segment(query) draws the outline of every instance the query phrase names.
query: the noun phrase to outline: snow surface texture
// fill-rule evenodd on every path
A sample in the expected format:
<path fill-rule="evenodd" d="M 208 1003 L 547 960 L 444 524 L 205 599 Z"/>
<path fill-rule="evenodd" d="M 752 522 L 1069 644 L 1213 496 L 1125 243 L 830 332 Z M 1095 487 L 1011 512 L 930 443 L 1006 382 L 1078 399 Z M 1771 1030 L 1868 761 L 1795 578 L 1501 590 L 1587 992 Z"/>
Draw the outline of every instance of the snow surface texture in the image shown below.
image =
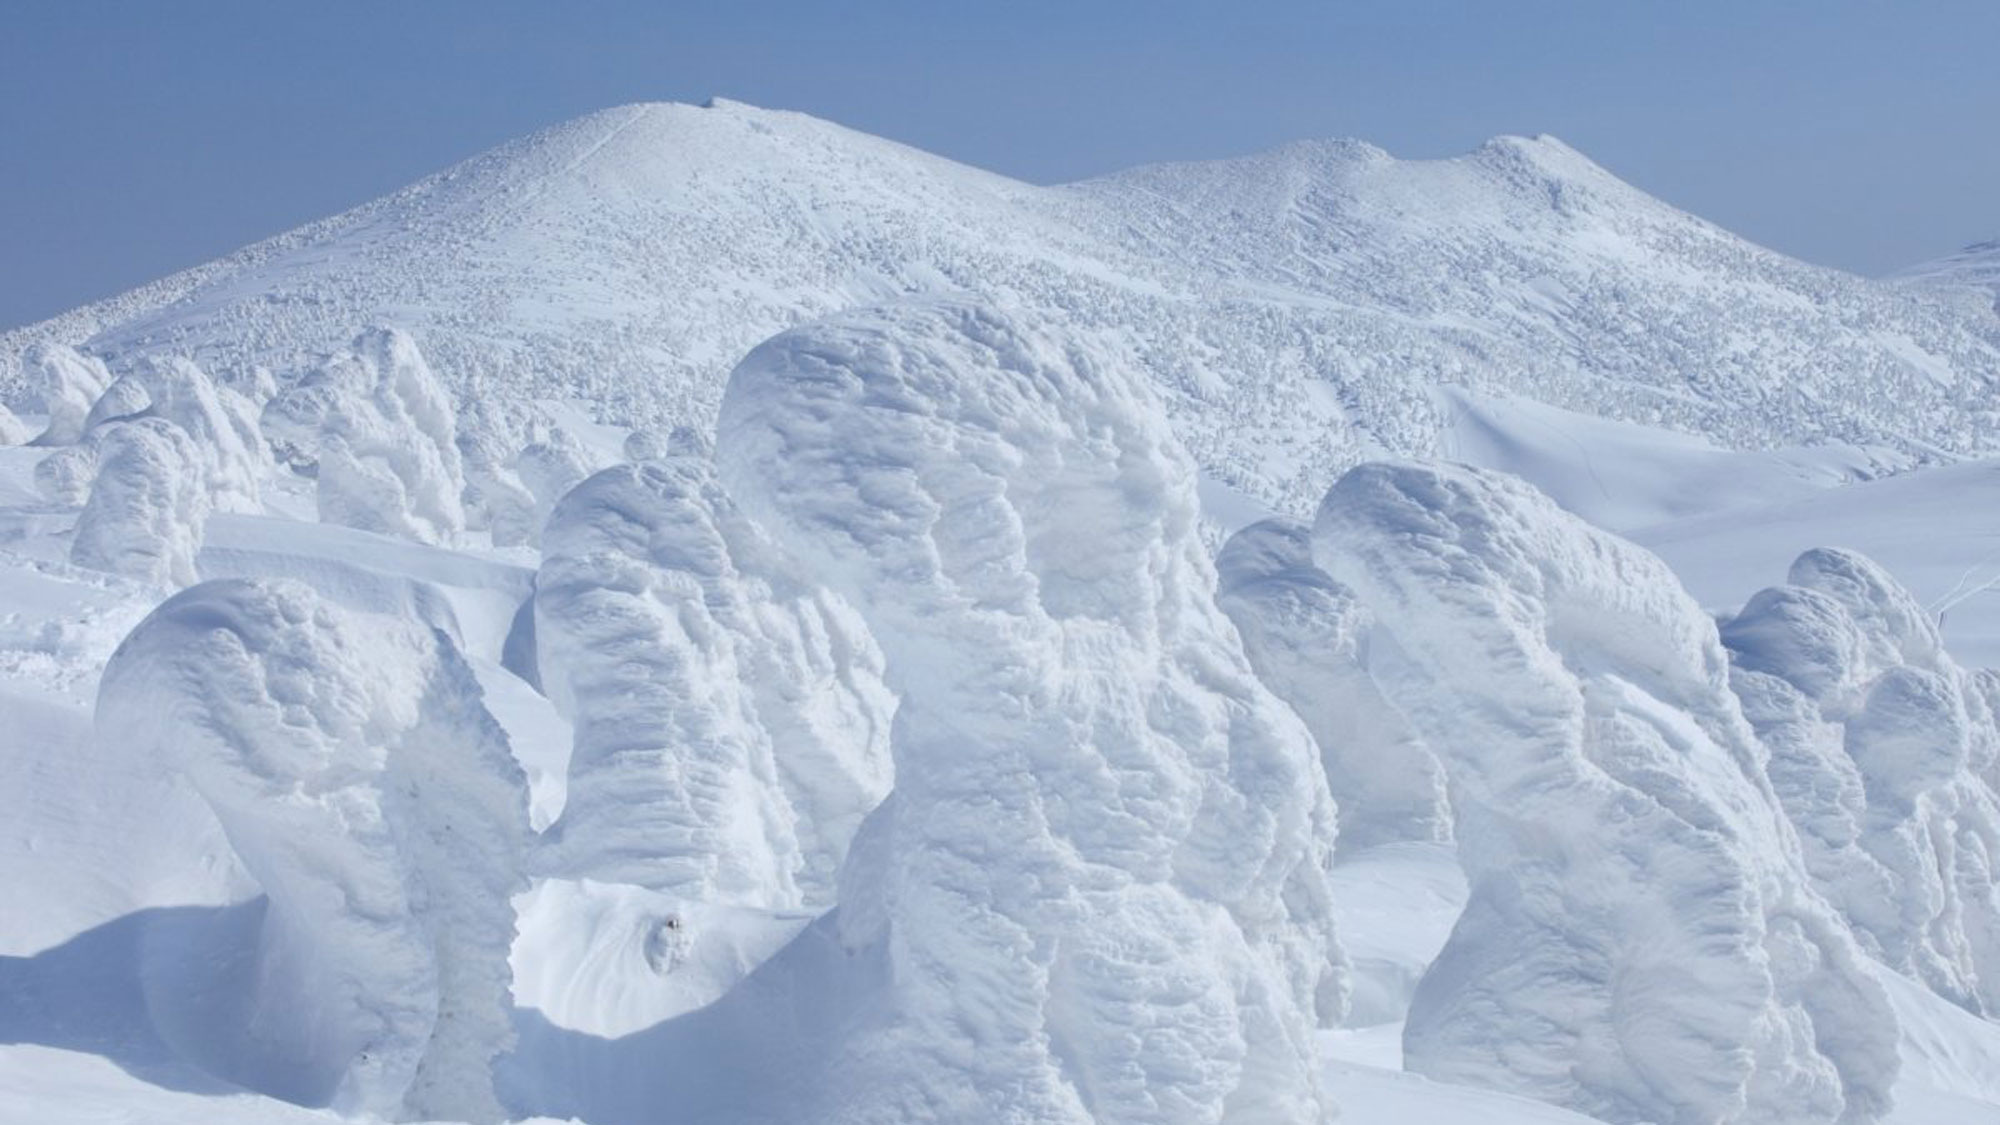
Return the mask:
<path fill-rule="evenodd" d="M 1336 826 L 1308 732 L 1254 678 L 1213 598 L 1214 572 L 1199 549 L 1193 468 L 1144 392 L 1080 342 L 1031 333 L 1013 315 L 976 305 L 910 303 L 856 313 L 771 339 L 738 365 L 722 408 L 716 455 L 732 495 L 858 606 L 887 654 L 888 681 L 901 697 L 892 732 L 896 793 L 868 820 L 841 876 L 841 941 L 888 964 L 880 988 L 817 1074 L 820 1101 L 845 1120 L 1310 1121 L 1328 1113 L 1312 1059 L 1312 1026 L 1339 1017 L 1345 985 L 1324 873 Z"/>
<path fill-rule="evenodd" d="M 1342 853 L 1389 843 L 1442 841 L 1450 838 L 1450 816 L 1442 768 L 1402 715 L 1386 699 L 1367 672 L 1367 636 L 1373 621 L 1352 593 L 1312 564 L 1309 527 L 1296 521 L 1275 519 L 1258 523 L 1231 536 L 1216 562 L 1221 584 L 1217 601 L 1236 626 L 1257 677 L 1300 715 L 1318 742 L 1328 782 L 1341 810 L 1339 836 Z"/>
<path fill-rule="evenodd" d="M 263 410 L 263 423 L 275 448 L 296 468 L 314 474 L 320 520 L 432 543 L 450 542 L 466 524 L 460 496 L 465 486 L 453 404 L 408 334 L 396 329 L 373 329 L 354 339 L 349 352 L 314 370 L 271 400 Z"/>
<path fill-rule="evenodd" d="M 164 759 L 176 767 L 215 813 L 238 857 L 269 898 L 250 959 L 205 990 L 182 974 L 157 981 L 148 1005 L 159 1032 L 219 1077 L 303 1104 L 383 1116 L 495 1121 L 505 1117 L 492 1092 L 490 1065 L 510 1043 L 508 953 L 515 925 L 509 896 L 527 887 L 520 874 L 527 835 L 525 786 L 502 733 L 483 707 L 471 672 L 450 645 L 423 629 L 388 619 L 350 616 L 296 583 L 228 580 L 197 586 L 166 601 L 123 642 L 106 669 L 97 706 L 98 736 L 137 762 Z"/>
<path fill-rule="evenodd" d="M 1758 593 L 1721 631 L 1736 666 L 1737 689 L 1771 754 L 1772 781 L 1799 831 L 1821 889 L 1847 916 L 1869 952 L 1975 1013 L 2000 1013 L 2000 903 L 1994 877 L 2000 862 L 2000 803 L 1994 793 L 2000 738 L 1994 712 L 1996 682 L 1991 673 L 1967 674 L 1945 654 L 1933 618 L 1881 568 L 1853 552 L 1822 548 L 1800 555 L 1784 584 Z"/>
<path fill-rule="evenodd" d="M 29 381 L 14 357 L 42 341 L 79 346 L 120 364 L 138 352 L 181 351 L 211 370 L 309 370 L 359 325 L 388 321 L 411 329 L 463 407 L 489 387 L 519 398 L 587 399 L 605 423 L 709 428 L 730 365 L 765 336 L 822 314 L 914 293 L 996 292 L 1064 320 L 1071 332 L 1129 350 L 1204 471 L 1279 510 L 1303 516 L 1342 469 L 1370 455 L 1436 453 L 1441 412 L 1428 389 L 1451 384 L 1692 432 L 1739 450 L 1838 440 L 1892 446 L 1923 458 L 1993 449 L 2000 329 L 1990 308 L 1806 265 L 1764 250 L 1640 193 L 1553 138 L 1501 137 L 1456 160 L 1400 160 L 1359 141 L 1307 142 L 1240 159 L 1149 168 L 1049 189 L 1002 178 L 797 114 L 722 102 L 610 108 L 496 149 L 375 202 L 61 318 L 0 335 L 0 399 L 28 413 Z"/>
<path fill-rule="evenodd" d="M 1394 642 L 1390 691 L 1446 763 L 1470 899 L 1450 940 L 1417 989 L 1404 1035 L 1406 1065 L 1430 1076 L 1521 1093 L 1612 1121 L 1865 1122 L 1886 1112 L 1897 1066 L 1893 1015 L 1848 934 L 1809 886 L 1796 843 L 1763 774 L 1764 754 L 1728 689 L 1726 660 L 1713 624 L 1656 558 L 1573 517 L 1518 480 L 1470 468 L 1378 463 L 1352 469 L 1326 496 L 1314 531 L 1315 560 L 1359 593 Z"/>
<path fill-rule="evenodd" d="M 853 609 L 812 582 L 723 493 L 706 461 L 679 458 L 611 468 L 589 478 L 561 499 L 546 530 L 534 604 L 537 665 L 544 691 L 575 728 L 566 807 L 557 827 L 558 870 L 569 877 L 629 883 L 668 893 L 684 903 L 791 910 L 832 906 L 835 876 L 862 818 L 886 796 L 890 781 L 888 734 L 894 699 L 882 682 L 882 657 Z"/>

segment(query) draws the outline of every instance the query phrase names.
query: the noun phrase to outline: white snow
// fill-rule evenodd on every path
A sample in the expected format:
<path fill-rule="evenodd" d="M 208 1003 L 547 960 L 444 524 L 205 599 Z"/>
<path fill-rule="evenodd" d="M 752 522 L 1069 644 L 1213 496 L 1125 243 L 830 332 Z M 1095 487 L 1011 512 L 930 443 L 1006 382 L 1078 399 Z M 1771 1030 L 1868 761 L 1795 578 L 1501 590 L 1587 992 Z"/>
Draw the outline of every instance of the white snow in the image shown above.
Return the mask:
<path fill-rule="evenodd" d="M 1199 548 L 1194 470 L 1140 387 L 1077 341 L 1035 334 L 1004 310 L 956 303 L 891 305 L 774 337 L 739 365 L 724 401 L 716 455 L 735 496 L 797 554 L 819 560 L 832 585 L 852 598 L 886 651 L 888 680 L 901 696 L 892 737 L 897 789 L 865 827 L 841 879 L 840 941 L 887 962 L 887 977 L 819 1069 L 820 1094 L 855 1120 L 1032 1118 L 1039 1120 L 1312 1120 L 1325 1114 L 1309 1031 L 1338 1016 L 1345 986 L 1322 866 L 1332 848 L 1332 809 L 1308 732 L 1256 682 L 1212 596 L 1214 573 Z"/>
<path fill-rule="evenodd" d="M 2000 1122 L 2000 801 L 2000 571 L 2000 462 L 1960 459 L 2000 451 L 2000 332 L 1981 252 L 1884 283 L 1792 263 L 1642 195 L 1551 138 L 1502 138 L 1456 160 L 1408 161 L 1347 141 L 1035 188 L 797 115 L 725 103 L 614 108 L 510 144 L 366 206 L 0 340 L 0 1119 L 32 1121 L 980 1121 L 1705 1122 Z"/>

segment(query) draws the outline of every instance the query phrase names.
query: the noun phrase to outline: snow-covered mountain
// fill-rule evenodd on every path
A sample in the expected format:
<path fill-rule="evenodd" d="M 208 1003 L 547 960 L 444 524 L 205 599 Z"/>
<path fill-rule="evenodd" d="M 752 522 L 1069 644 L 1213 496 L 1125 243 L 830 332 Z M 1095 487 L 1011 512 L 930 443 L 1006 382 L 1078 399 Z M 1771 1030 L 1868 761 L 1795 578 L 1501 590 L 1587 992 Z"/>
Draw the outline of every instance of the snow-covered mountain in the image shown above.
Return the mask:
<path fill-rule="evenodd" d="M 2000 312 L 2000 238 L 1971 243 L 1952 254 L 1905 268 L 1892 275 L 1892 280 L 1939 290 L 1952 289 L 1969 290 L 1994 297 L 1996 312 Z"/>
<path fill-rule="evenodd" d="M 136 353 L 171 348 L 219 371 L 259 363 L 284 373 L 340 346 L 359 325 L 389 321 L 411 330 L 449 385 L 582 400 L 605 422 L 708 426 L 733 361 L 772 332 L 843 307 L 913 294 L 974 290 L 1050 311 L 1151 375 L 1184 439 L 1207 472 L 1264 501 L 1304 515 L 1336 472 L 1371 452 L 1433 453 L 1446 410 L 1430 393 L 1442 384 L 1531 397 L 1560 407 L 1701 433 L 1737 449 L 1845 440 L 1927 457 L 1991 449 L 2000 372 L 2000 321 L 1882 284 L 1788 260 L 1656 201 L 1552 138 L 1501 138 L 1452 161 L 1402 161 L 1361 142 L 1309 142 L 1238 160 L 1150 167 L 1066 187 L 1032 187 L 805 116 L 719 102 L 625 106 L 593 114 L 496 149 L 374 202 L 104 302 L 0 336 L 0 389 L 18 381 L 15 355 L 39 339 L 78 344 L 118 365 Z"/>
<path fill-rule="evenodd" d="M 2000 673 L 2000 460 L 1993 453 L 2000 315 L 1964 286 L 1864 280 L 1787 260 L 1646 197 L 1554 140 L 1501 138 L 1458 160 L 1411 162 L 1347 141 L 1035 188 L 801 116 L 721 104 L 620 107 L 523 139 L 364 207 L 0 340 L 0 887 L 0 1119 L 66 1121 L 908 1121 L 1952 1125 L 2000 1117 Z"/>

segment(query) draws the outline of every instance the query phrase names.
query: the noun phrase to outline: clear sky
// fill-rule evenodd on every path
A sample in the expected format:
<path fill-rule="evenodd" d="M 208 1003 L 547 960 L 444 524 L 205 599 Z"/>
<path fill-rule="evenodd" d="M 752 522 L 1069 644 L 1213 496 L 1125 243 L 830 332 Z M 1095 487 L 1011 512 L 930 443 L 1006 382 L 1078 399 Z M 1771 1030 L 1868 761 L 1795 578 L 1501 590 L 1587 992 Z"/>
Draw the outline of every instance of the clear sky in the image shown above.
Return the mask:
<path fill-rule="evenodd" d="M 1454 155 L 1497 133 L 1554 133 L 1637 185 L 1762 243 L 1816 262 L 1877 274 L 2000 231 L 2000 0 L 1680 0 L 1275 0 L 1271 2 L 890 0 L 868 3 L 330 0 L 0 0 L 0 327 L 35 320 L 363 201 L 502 140 L 607 105 L 642 100 L 697 101 L 713 94 L 808 112 L 1031 181 L 1063 181 L 1146 161 L 1240 154 L 1302 137 L 1359 136 L 1404 156 Z"/>

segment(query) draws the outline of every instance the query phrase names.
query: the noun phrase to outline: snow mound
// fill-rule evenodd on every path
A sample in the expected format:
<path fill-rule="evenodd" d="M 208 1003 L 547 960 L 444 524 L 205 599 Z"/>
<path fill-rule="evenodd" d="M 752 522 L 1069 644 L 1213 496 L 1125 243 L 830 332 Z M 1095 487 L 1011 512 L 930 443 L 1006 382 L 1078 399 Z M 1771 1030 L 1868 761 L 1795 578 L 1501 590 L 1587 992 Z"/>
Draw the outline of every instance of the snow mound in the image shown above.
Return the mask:
<path fill-rule="evenodd" d="M 1763 774 L 1764 753 L 1728 688 L 1726 659 L 1713 624 L 1655 557 L 1570 515 L 1517 479 L 1466 467 L 1378 462 L 1353 469 L 1328 493 L 1315 526 L 1314 559 L 1360 594 L 1394 645 L 1375 662 L 1391 693 L 1446 764 L 1471 898 L 1450 939 L 1419 985 L 1404 1033 L 1406 1066 L 1440 1079 L 1525 1094 L 1611 1121 L 1866 1122 L 1886 1112 L 1897 1066 L 1895 1018 L 1847 932 L 1809 885 L 1798 845 Z"/>
<path fill-rule="evenodd" d="M 614 467 L 590 477 L 562 498 L 548 524 L 534 602 L 537 666 L 545 692 L 575 729 L 566 807 L 556 827 L 559 871 L 569 877 L 636 884 L 697 903 L 784 910 L 832 906 L 835 876 L 862 818 L 880 802 L 890 784 L 888 732 L 895 701 L 882 682 L 882 657 L 854 610 L 810 580 L 725 496 L 706 463 L 680 459 Z"/>
<path fill-rule="evenodd" d="M 232 389 L 219 386 L 201 369 L 183 357 L 145 358 L 130 378 L 145 392 L 144 416 L 162 418 L 186 432 L 201 455 L 200 486 L 218 510 L 253 513 L 262 511 L 259 483 L 268 462 L 253 405 Z M 119 383 L 120 395 L 102 415 L 124 410 L 138 397 Z"/>
<path fill-rule="evenodd" d="M 1722 627 L 1747 711 L 1772 751 L 1772 776 L 1828 899 L 1846 914 L 1870 953 L 1974 1013 L 2000 1014 L 2000 895 L 1994 881 L 2000 862 L 2000 802 L 1994 791 L 2000 743 L 1990 676 L 1967 674 L 1944 653 L 1935 623 L 1911 595 L 1875 563 L 1851 551 L 1821 548 L 1806 552 L 1792 565 L 1787 584 L 1762 591 Z"/>
<path fill-rule="evenodd" d="M 181 427 L 158 417 L 113 424 L 87 443 L 58 451 L 43 463 L 56 462 L 44 490 L 73 495 L 79 475 L 89 475 L 88 498 L 78 518 L 69 556 L 74 564 L 128 577 L 156 586 L 186 586 L 198 581 L 195 562 L 213 500 L 204 480 L 213 461 Z"/>
<path fill-rule="evenodd" d="M 1247 656 L 1260 680 L 1299 714 L 1318 743 L 1329 786 L 1340 808 L 1339 842 L 1342 854 L 1390 843 L 1444 841 L 1450 838 L 1450 816 L 1442 768 L 1405 719 L 1383 695 L 1366 670 L 1371 618 L 1353 593 L 1312 564 L 1309 527 L 1297 521 L 1272 519 L 1244 528 L 1229 539 L 1217 559 L 1220 584 L 1217 601 L 1239 630 Z"/>
<path fill-rule="evenodd" d="M 194 587 L 164 602 L 122 643 L 105 670 L 96 707 L 99 738 L 140 760 L 163 760 L 178 770 L 214 811 L 239 859 L 269 898 L 253 946 L 224 987 L 197 990 L 178 977 L 155 981 L 149 1004 L 164 1038 L 219 1077 L 290 1100 L 352 1114 L 487 1121 L 505 1118 L 492 1092 L 490 1064 L 511 1042 L 508 958 L 527 831 L 525 784 L 464 660 L 436 635 L 391 619 L 349 615 L 296 583 L 223 580 Z"/>
<path fill-rule="evenodd" d="M 433 543 L 450 542 L 466 524 L 460 496 L 465 483 L 456 437 L 456 415 L 450 399 L 407 332 L 379 327 L 354 338 L 349 352 L 312 371 L 269 401 L 263 409 L 262 426 L 283 459 L 316 477 L 316 497 L 321 521 Z"/>
<path fill-rule="evenodd" d="M 887 970 L 811 1077 L 814 1104 L 841 1106 L 846 1120 L 1311 1121 L 1327 1115 L 1312 1056 L 1311 1028 L 1338 1017 L 1346 984 L 1326 889 L 1334 819 L 1309 732 L 1256 681 L 1213 597 L 1214 573 L 1199 546 L 1194 469 L 1154 401 L 1107 356 L 1078 341 L 1030 333 L 1011 312 L 949 301 L 866 309 L 773 337 L 737 366 L 723 401 L 715 455 L 732 496 L 859 608 L 886 653 L 889 684 L 902 696 L 891 736 L 897 788 L 863 827 L 841 877 L 839 935 L 860 965 L 882 959 Z"/>

